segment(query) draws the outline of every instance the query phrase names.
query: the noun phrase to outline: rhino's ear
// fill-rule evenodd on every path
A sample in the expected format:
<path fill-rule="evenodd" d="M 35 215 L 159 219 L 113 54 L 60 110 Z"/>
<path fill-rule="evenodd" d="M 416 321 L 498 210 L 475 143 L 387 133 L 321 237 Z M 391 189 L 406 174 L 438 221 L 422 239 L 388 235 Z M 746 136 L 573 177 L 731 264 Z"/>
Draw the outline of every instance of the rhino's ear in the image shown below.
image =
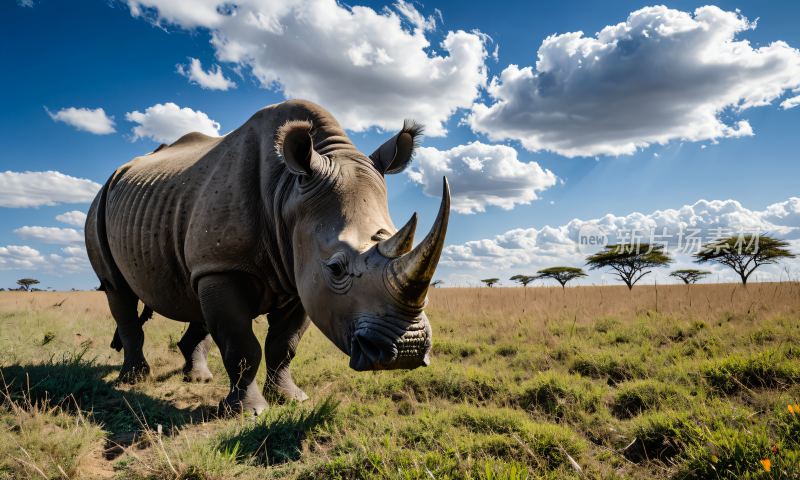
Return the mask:
<path fill-rule="evenodd" d="M 289 121 L 277 130 L 275 147 L 278 154 L 282 157 L 287 168 L 294 174 L 306 176 L 312 176 L 315 164 L 319 162 L 319 155 L 313 150 L 312 123 L 309 121 Z"/>
<path fill-rule="evenodd" d="M 401 131 L 386 142 L 374 152 L 370 156 L 375 168 L 383 174 L 394 174 L 402 172 L 409 164 L 420 142 L 424 130 L 424 126 L 410 119 L 406 119 Z"/>

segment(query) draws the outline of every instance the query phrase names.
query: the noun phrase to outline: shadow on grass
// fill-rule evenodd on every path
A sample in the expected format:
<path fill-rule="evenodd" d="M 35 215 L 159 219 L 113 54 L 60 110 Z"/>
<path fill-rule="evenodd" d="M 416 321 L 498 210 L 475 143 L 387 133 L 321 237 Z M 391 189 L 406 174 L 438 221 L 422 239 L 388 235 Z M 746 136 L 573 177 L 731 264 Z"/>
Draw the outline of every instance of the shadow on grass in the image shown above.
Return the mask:
<path fill-rule="evenodd" d="M 184 368 L 181 367 L 174 369 L 164 373 L 154 378 L 156 382 L 162 382 L 167 380 L 176 375 L 182 375 L 183 373 L 183 369 Z"/>
<path fill-rule="evenodd" d="M 339 403 L 330 396 L 308 409 L 295 401 L 289 402 L 284 408 L 270 408 L 251 421 L 238 422 L 235 426 L 221 433 L 214 448 L 221 456 L 234 457 L 240 462 L 261 465 L 276 465 L 296 461 L 301 458 L 303 441 L 319 433 L 323 433 L 326 425 L 335 418 Z"/>
<path fill-rule="evenodd" d="M 160 423 L 166 430 L 200 419 L 204 412 L 198 410 L 180 409 L 168 403 L 138 392 L 125 391 L 115 388 L 114 383 L 103 379 L 119 367 L 96 364 L 94 359 L 86 359 L 84 350 L 71 354 L 66 354 L 61 358 L 51 357 L 48 361 L 38 364 L 13 364 L 0 368 L 10 396 L 17 401 L 29 396 L 33 402 L 48 400 L 50 405 L 59 405 L 63 408 L 74 411 L 77 406 L 88 419 L 112 433 L 142 429 L 139 418 L 153 428 Z"/>

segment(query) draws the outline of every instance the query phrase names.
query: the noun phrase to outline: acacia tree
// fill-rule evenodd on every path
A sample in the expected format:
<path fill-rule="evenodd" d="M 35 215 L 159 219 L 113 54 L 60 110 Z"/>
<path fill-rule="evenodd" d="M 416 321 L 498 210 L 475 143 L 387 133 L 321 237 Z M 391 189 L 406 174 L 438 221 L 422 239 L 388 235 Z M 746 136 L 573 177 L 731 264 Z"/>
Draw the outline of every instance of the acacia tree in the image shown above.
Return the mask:
<path fill-rule="evenodd" d="M 29 291 L 31 285 L 39 284 L 40 282 L 37 280 L 30 278 L 24 278 L 19 280 L 15 282 L 27 291 Z"/>
<path fill-rule="evenodd" d="M 626 247 L 617 245 L 607 245 L 605 249 L 587 258 L 587 266 L 592 270 L 603 268 L 611 268 L 616 276 L 628 286 L 629 290 L 644 276 L 650 274 L 652 270 L 642 271 L 651 268 L 665 266 L 674 261 L 663 252 L 664 245 L 655 245 L 651 247 L 649 244 L 643 243 L 638 245 Z"/>
<path fill-rule="evenodd" d="M 730 267 L 741 277 L 742 282 L 745 286 L 748 279 L 755 269 L 762 265 L 775 263 L 784 258 L 793 258 L 797 257 L 786 248 L 790 244 L 784 240 L 767 236 L 751 235 L 740 235 L 718 240 L 703 246 L 703 250 L 695 254 L 695 263 L 715 262 Z"/>
<path fill-rule="evenodd" d="M 685 284 L 694 284 L 703 277 L 712 273 L 708 271 L 702 271 L 694 269 L 682 269 L 671 272 L 670 275 L 674 277 L 679 278 L 685 282 Z"/>
<path fill-rule="evenodd" d="M 500 281 L 499 278 L 490 278 L 492 279 L 488 279 L 480 280 L 482 282 L 487 285 L 485 286 L 491 287 Z"/>
<path fill-rule="evenodd" d="M 584 269 L 573 267 L 552 267 L 538 271 L 534 279 L 545 279 L 550 278 L 559 282 L 564 290 L 565 284 L 576 278 L 588 276 L 583 270 Z"/>
<path fill-rule="evenodd" d="M 435 288 L 439 285 L 443 284 L 444 283 L 443 280 L 439 280 L 435 280 L 434 281 L 430 283 L 430 287 L 431 286 Z"/>
<path fill-rule="evenodd" d="M 510 278 L 511 281 L 515 281 L 520 283 L 521 284 L 525 287 L 530 283 L 534 281 L 536 277 L 532 276 L 520 275 L 515 275 Z"/>

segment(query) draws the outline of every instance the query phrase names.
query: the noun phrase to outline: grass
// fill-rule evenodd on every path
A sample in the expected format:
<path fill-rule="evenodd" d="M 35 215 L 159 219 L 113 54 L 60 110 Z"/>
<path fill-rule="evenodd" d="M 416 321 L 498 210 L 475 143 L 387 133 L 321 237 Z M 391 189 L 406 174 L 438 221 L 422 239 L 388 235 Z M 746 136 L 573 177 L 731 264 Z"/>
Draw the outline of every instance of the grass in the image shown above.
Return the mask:
<path fill-rule="evenodd" d="M 351 372 L 347 359 L 313 326 L 305 336 L 291 367 L 296 383 L 310 395 L 308 403 L 274 406 L 258 417 L 216 418 L 216 404 L 226 394 L 227 380 L 218 350 L 213 349 L 208 362 L 215 379 L 206 385 L 181 382 L 182 357 L 175 347 L 185 325 L 156 316 L 145 325 L 145 350 L 154 376 L 135 386 L 114 384 L 123 355 L 107 347 L 115 329 L 102 292 L 0 292 L 0 370 L 3 374 L 0 449 L 0 478 L 26 478 L 215 479 L 219 478 L 446 479 L 681 479 L 800 478 L 800 417 L 786 408 L 800 401 L 800 287 L 795 281 L 771 284 L 659 286 L 657 296 L 653 286 L 621 287 L 432 289 L 427 312 L 435 333 L 432 365 L 415 371 Z M 140 431 L 139 443 L 113 458 L 103 454 L 108 436 Z M 260 340 L 266 336 L 267 320 L 258 318 L 253 327 Z M 769 473 L 760 461 L 770 459 Z M 264 365 L 257 381 L 264 382 Z"/>

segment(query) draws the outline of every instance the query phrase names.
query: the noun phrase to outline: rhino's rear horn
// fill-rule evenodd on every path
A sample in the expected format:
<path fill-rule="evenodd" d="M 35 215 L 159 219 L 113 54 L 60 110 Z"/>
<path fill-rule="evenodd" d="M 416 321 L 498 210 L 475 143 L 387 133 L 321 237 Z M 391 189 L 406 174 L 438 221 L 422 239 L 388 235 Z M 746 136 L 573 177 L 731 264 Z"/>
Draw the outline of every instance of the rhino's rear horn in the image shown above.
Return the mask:
<path fill-rule="evenodd" d="M 409 253 L 393 260 L 387 267 L 385 271 L 385 278 L 389 291 L 401 304 L 413 308 L 423 308 L 426 298 L 426 294 L 443 249 L 450 211 L 450 193 L 446 176 L 443 180 L 443 193 L 439 211 L 432 229 L 422 242 Z"/>
<path fill-rule="evenodd" d="M 410 252 L 413 245 L 414 236 L 417 223 L 417 215 L 415 212 L 406 225 L 390 238 L 379 243 L 377 247 L 380 254 L 388 258 L 395 258 Z"/>

